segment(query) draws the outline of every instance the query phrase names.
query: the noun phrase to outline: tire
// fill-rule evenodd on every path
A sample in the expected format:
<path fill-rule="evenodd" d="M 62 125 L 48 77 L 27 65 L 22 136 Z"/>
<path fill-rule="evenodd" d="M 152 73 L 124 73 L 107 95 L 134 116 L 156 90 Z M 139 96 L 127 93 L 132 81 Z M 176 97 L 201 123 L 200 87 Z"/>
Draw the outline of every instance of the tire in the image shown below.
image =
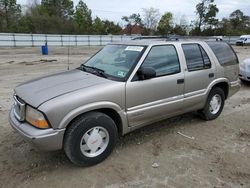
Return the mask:
<path fill-rule="evenodd" d="M 225 95 L 224 91 L 220 88 L 218 87 L 214 87 L 210 92 L 208 96 L 206 104 L 203 110 L 199 111 L 201 112 L 201 116 L 204 120 L 208 120 L 207 121 L 216 119 L 221 113 L 223 109 L 225 100 Z"/>
<path fill-rule="evenodd" d="M 73 121 L 67 129 L 65 134 L 64 141 L 64 150 L 67 156 L 71 162 L 79 166 L 89 166 L 94 165 L 101 162 L 109 156 L 113 149 L 115 145 L 116 141 L 118 137 L 118 133 L 117 128 L 114 122 L 110 117 L 105 114 L 98 112 L 89 112 L 79 117 Z"/>

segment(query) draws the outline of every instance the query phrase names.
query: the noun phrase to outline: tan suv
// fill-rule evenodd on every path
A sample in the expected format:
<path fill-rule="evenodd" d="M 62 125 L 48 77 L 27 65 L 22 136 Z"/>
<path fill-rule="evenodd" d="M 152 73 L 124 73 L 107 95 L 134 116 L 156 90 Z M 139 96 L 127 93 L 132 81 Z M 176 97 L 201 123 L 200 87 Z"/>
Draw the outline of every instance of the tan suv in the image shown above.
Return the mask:
<path fill-rule="evenodd" d="M 224 106 L 224 101 L 240 89 L 240 84 L 238 80 L 238 59 L 231 46 L 224 42 L 178 41 L 137 40 L 121 43 L 113 43 L 106 46 L 77 69 L 56 74 L 37 79 L 20 85 L 16 88 L 14 96 L 15 102 L 11 110 L 9 118 L 11 126 L 20 133 L 24 138 L 32 143 L 38 148 L 45 150 L 54 150 L 63 149 L 70 160 L 75 164 L 84 166 L 98 163 L 105 159 L 112 151 L 119 135 L 123 135 L 141 127 L 166 118 L 192 111 L 199 111 L 204 120 L 213 120 L 219 116 Z"/>

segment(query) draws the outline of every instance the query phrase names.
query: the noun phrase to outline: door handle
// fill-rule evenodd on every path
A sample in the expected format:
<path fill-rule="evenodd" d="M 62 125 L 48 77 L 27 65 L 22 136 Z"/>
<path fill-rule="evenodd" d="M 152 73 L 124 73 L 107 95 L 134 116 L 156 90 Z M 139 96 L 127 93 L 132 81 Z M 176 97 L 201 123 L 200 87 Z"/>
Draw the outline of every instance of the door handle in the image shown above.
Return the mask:
<path fill-rule="evenodd" d="M 177 84 L 183 84 L 184 83 L 184 79 L 178 79 L 177 82 Z"/>
<path fill-rule="evenodd" d="M 213 78 L 214 77 L 214 73 L 209 73 L 209 78 Z"/>

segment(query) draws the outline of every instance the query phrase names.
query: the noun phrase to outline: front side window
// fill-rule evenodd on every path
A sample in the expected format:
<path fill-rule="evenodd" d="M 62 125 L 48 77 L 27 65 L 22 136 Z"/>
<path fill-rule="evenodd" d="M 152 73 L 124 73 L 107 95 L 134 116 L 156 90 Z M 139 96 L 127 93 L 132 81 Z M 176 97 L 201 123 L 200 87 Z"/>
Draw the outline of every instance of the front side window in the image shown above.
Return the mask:
<path fill-rule="evenodd" d="M 106 78 L 111 78 L 115 80 L 124 80 L 128 77 L 131 70 L 137 62 L 138 60 L 141 56 L 144 51 L 145 46 L 140 46 L 118 45 L 107 45 L 100 51 L 86 62 L 86 63 L 82 65 L 83 69 L 84 70 L 93 73 L 97 72 L 98 73 L 101 71 L 102 74 L 97 74 L 98 75 L 105 75 Z"/>
<path fill-rule="evenodd" d="M 203 48 L 199 45 L 197 44 L 183 44 L 182 47 L 185 55 L 188 71 L 193 71 L 205 69 L 211 68 L 211 63 L 209 58 L 207 54 Z"/>
<path fill-rule="evenodd" d="M 144 61 L 142 65 L 142 67 L 149 67 L 153 68 L 156 72 L 156 76 L 160 76 L 173 74 L 181 72 L 180 71 L 180 65 L 177 53 L 175 47 L 172 45 L 167 45 L 163 46 L 153 46 L 148 55 Z"/>

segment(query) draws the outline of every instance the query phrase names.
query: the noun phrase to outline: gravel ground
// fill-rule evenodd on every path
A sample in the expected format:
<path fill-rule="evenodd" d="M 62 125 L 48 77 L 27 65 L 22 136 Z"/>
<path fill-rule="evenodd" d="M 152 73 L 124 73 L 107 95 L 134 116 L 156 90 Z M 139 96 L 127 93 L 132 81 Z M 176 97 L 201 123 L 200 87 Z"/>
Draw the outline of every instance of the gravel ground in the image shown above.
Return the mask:
<path fill-rule="evenodd" d="M 125 136 L 120 139 L 114 151 L 108 159 L 96 166 L 85 168 L 80 168 L 71 164 L 62 151 L 46 153 L 38 151 L 25 142 L 10 126 L 8 122 L 8 115 L 10 107 L 13 101 L 12 96 L 14 87 L 20 83 L 37 77 L 66 70 L 69 62 L 70 69 L 77 67 L 82 62 L 97 51 L 101 47 L 78 47 L 69 49 L 70 56 L 68 60 L 68 48 L 50 48 L 49 56 L 41 56 L 39 48 L 0 48 L 0 55 L 0 180 L 0 186 L 5 188 L 12 187 L 58 187 L 62 188 L 71 187 L 105 187 L 109 188 L 124 187 L 228 187 L 250 187 L 250 87 L 250 83 L 243 83 L 240 91 L 226 102 L 225 107 L 220 117 L 216 120 L 207 122 L 200 119 L 196 113 L 190 113 L 153 124 Z M 241 61 L 246 58 L 250 58 L 250 47 L 234 47 Z M 180 132 L 196 139 L 190 139 L 182 136 L 176 132 Z"/>

